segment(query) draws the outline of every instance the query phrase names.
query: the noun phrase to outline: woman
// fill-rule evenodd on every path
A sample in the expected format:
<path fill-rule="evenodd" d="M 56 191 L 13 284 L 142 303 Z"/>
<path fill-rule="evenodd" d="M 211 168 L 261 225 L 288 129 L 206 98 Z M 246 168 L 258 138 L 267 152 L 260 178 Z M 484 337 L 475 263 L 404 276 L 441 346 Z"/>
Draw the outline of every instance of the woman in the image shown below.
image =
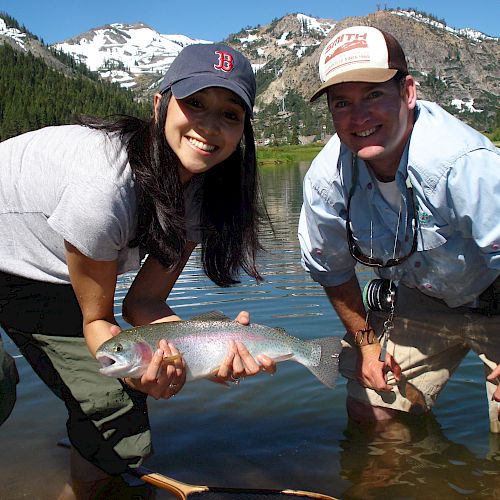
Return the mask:
<path fill-rule="evenodd" d="M 105 474 L 118 475 L 137 465 L 150 453 L 150 436 L 145 395 L 168 399 L 181 389 L 186 378 L 182 360 L 168 363 L 163 359 L 177 353 L 176 347 L 162 340 L 145 374 L 139 379 L 114 380 L 100 376 L 94 354 L 99 345 L 120 331 L 114 315 L 114 293 L 118 275 L 140 267 L 123 303 L 123 316 L 131 326 L 179 319 L 165 302 L 196 244 L 201 242 L 203 267 L 207 275 L 220 287 L 235 283 L 240 268 L 259 280 L 254 257 L 260 248 L 257 233 L 262 214 L 259 209 L 254 142 L 250 117 L 255 97 L 255 79 L 250 63 L 242 54 L 223 44 L 202 44 L 187 46 L 171 64 L 154 99 L 154 115 L 149 122 L 126 116 L 111 122 L 84 120 L 80 125 L 49 127 L 0 143 L 0 324 L 46 384 L 64 401 L 69 411 L 68 434 L 74 447 L 73 490 L 78 498 L 93 497 Z M 217 375 L 223 380 L 256 374 L 260 369 L 275 371 L 275 363 L 264 355 L 255 360 L 242 344 L 231 345 Z M 237 320 L 248 324 L 248 313 L 241 312 Z M 82 462 L 80 456 L 99 468 Z"/>

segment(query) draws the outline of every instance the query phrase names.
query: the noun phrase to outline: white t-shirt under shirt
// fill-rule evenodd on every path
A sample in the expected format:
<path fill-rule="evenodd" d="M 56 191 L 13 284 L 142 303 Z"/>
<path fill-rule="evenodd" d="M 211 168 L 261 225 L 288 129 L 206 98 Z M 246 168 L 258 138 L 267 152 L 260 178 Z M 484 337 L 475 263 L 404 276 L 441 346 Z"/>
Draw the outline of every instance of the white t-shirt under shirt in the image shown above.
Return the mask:
<path fill-rule="evenodd" d="M 388 182 L 383 182 L 375 179 L 382 195 L 384 198 L 391 206 L 395 212 L 399 211 L 402 198 L 399 189 L 395 180 Z"/>
<path fill-rule="evenodd" d="M 118 260 L 118 270 L 120 274 L 140 268 L 140 248 L 129 248 L 127 243 L 135 237 L 137 203 L 133 176 L 125 148 L 117 134 L 109 134 L 76 125 L 43 128 L 0 143 L 0 270 L 32 279 L 54 283 L 70 283 L 64 252 L 64 239 L 69 242 L 85 255 L 93 259 L 105 261 Z M 199 204 L 186 192 L 186 212 L 191 221 L 187 226 L 196 228 L 199 220 Z M 189 230 L 188 238 L 199 242 L 198 230 Z"/>

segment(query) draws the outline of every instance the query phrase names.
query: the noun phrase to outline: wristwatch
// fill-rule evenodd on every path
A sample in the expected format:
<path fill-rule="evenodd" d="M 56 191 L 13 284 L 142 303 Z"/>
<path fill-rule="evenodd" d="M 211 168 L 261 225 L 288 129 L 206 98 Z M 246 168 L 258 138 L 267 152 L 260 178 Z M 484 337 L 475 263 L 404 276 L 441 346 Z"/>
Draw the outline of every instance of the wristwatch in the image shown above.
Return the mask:
<path fill-rule="evenodd" d="M 359 330 L 354 333 L 354 344 L 358 347 L 374 344 L 378 344 L 379 342 L 378 338 L 373 328 L 365 328 Z"/>

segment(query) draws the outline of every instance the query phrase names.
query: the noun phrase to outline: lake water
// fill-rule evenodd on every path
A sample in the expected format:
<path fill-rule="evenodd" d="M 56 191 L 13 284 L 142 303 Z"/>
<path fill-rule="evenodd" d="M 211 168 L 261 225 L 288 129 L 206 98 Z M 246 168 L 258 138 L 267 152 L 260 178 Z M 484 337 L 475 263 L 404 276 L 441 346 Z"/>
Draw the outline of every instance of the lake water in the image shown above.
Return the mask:
<path fill-rule="evenodd" d="M 281 363 L 275 376 L 264 374 L 243 381 L 229 390 L 205 380 L 188 384 L 179 395 L 167 401 L 149 401 L 155 453 L 145 464 L 151 469 L 188 483 L 221 486 L 263 488 L 293 488 L 319 492 L 345 499 L 413 499 L 500 498 L 500 436 L 489 434 L 482 364 L 470 354 L 440 396 L 432 416 L 393 424 L 381 431 L 371 427 L 356 428 L 349 425 L 345 410 L 345 382 L 341 377 L 335 390 L 327 389 L 303 366 L 290 362 Z M 301 202 L 301 182 L 309 164 L 301 163 L 291 166 L 262 167 L 261 172 L 266 203 L 275 225 L 275 234 L 266 233 L 263 240 L 268 251 L 260 257 L 260 268 L 266 280 L 260 285 L 244 277 L 240 285 L 227 289 L 217 288 L 201 273 L 194 254 L 168 301 L 182 318 L 218 309 L 233 318 L 241 310 L 250 310 L 252 322 L 284 327 L 290 334 L 306 339 L 330 335 L 343 336 L 342 326 L 319 286 L 313 282 L 300 266 L 296 231 Z M 68 451 L 55 445 L 65 434 L 65 411 L 63 405 L 40 383 L 22 357 L 17 357 L 17 363 L 21 378 L 16 406 L 10 418 L 0 429 L 0 500 L 55 499 L 68 475 Z M 120 303 L 133 276 L 124 276 L 118 288 L 116 302 L 118 315 Z M 9 351 L 16 355 L 16 348 L 3 336 Z M 370 279 L 369 271 L 360 272 L 360 281 Z"/>

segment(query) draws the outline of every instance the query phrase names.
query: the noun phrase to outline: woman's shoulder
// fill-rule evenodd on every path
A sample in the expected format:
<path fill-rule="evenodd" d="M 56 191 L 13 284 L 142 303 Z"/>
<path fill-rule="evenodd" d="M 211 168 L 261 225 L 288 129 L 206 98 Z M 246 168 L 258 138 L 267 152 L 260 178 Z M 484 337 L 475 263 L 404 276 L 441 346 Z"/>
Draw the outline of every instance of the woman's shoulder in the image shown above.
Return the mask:
<path fill-rule="evenodd" d="M 49 126 L 26 132 L 8 139 L 2 142 L 2 146 L 19 143 L 36 143 L 43 140 L 58 141 L 65 141 L 73 137 L 77 137 L 81 139 L 93 136 L 95 131 L 81 125 L 56 125 L 54 126 Z"/>
<path fill-rule="evenodd" d="M 111 137 L 100 131 L 91 129 L 81 125 L 60 125 L 47 127 L 25 133 L 8 139 L 0 143 L 0 150 L 4 153 L 8 153 L 12 161 L 33 161 L 37 159 L 54 163 L 60 159 L 64 161 L 75 157 L 87 158 L 95 158 L 103 155 L 110 151 L 121 151 L 121 142 L 118 137 Z"/>
<path fill-rule="evenodd" d="M 53 144 L 52 153 L 57 161 L 62 161 L 71 168 L 73 180 L 81 180 L 90 179 L 94 184 L 100 181 L 108 181 L 119 185 L 130 182 L 131 177 L 126 146 L 119 133 L 110 133 L 81 125 L 65 125 L 67 126 L 51 127 L 46 132 L 48 141 L 53 136 Z"/>

